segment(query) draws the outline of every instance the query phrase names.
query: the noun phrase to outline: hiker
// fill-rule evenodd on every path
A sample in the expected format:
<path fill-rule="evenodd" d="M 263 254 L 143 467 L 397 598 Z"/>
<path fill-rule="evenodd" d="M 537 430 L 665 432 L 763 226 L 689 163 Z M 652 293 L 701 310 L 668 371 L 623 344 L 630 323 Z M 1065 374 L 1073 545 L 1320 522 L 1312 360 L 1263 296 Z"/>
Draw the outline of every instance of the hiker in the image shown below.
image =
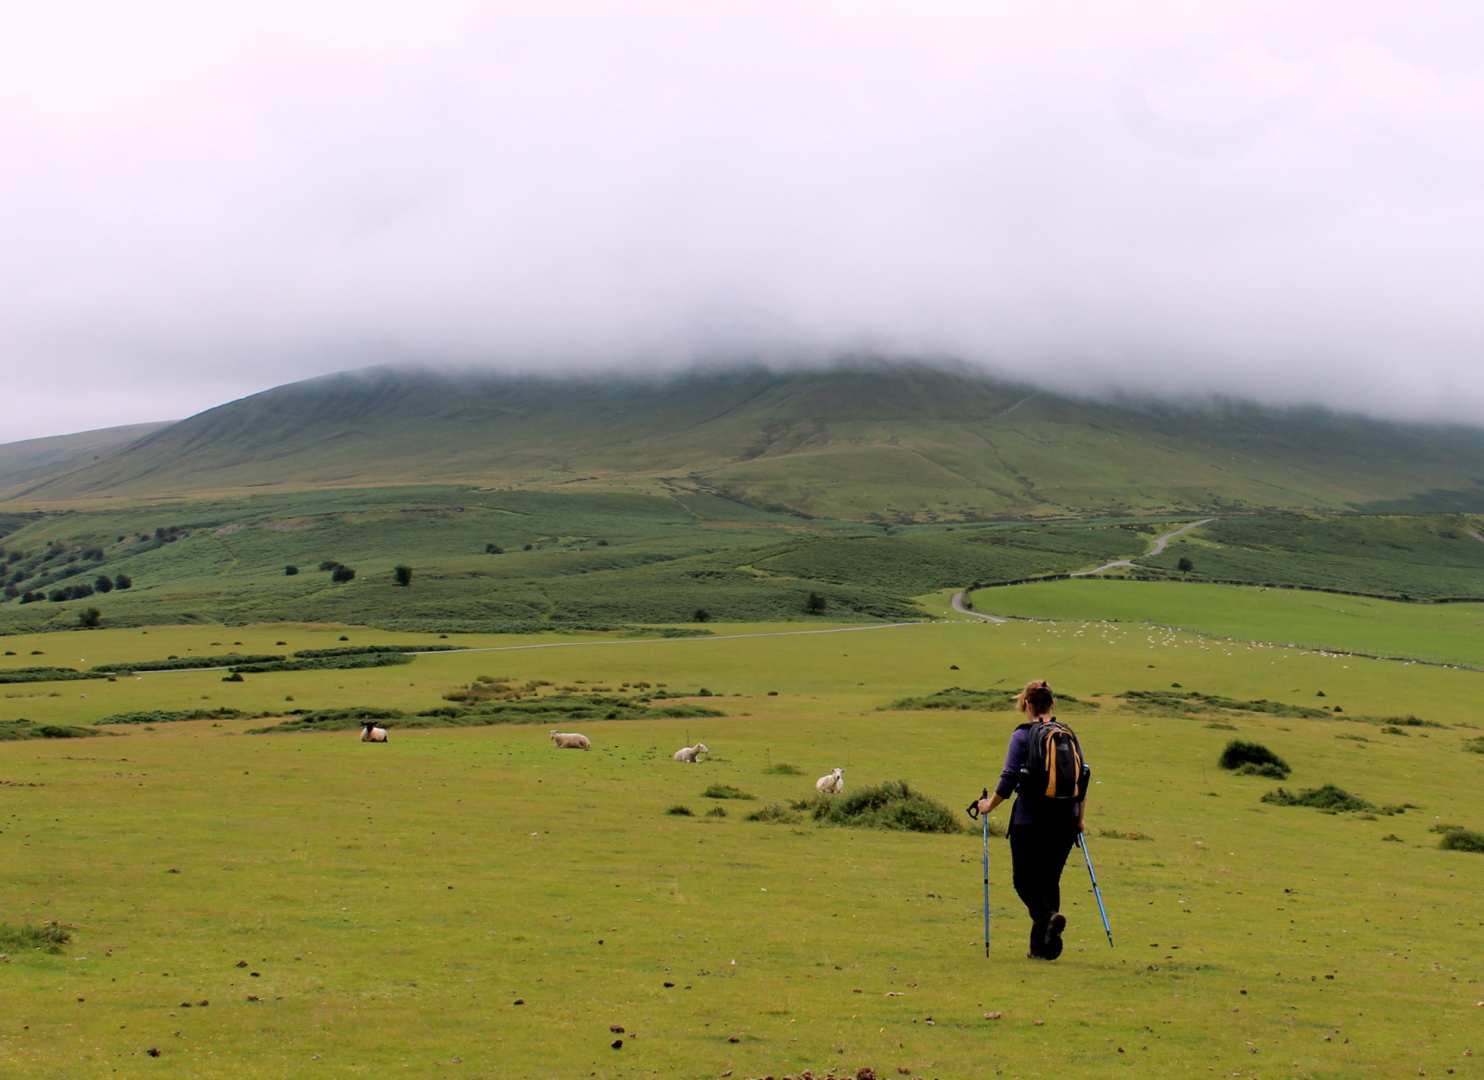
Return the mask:
<path fill-rule="evenodd" d="M 1060 877 L 1071 849 L 1084 825 L 1084 806 L 1090 768 L 1084 763 L 1075 735 L 1053 716 L 1054 700 L 1050 686 L 1043 680 L 1030 682 L 1017 697 L 1018 709 L 1027 714 L 1030 720 L 1017 726 L 1011 736 L 1002 773 L 992 795 L 977 802 L 980 814 L 990 813 L 1013 793 L 1017 793 L 1007 830 L 1012 854 L 1014 887 L 1032 919 L 1028 958 L 1054 960 L 1062 953 L 1066 919 L 1060 910 Z"/>

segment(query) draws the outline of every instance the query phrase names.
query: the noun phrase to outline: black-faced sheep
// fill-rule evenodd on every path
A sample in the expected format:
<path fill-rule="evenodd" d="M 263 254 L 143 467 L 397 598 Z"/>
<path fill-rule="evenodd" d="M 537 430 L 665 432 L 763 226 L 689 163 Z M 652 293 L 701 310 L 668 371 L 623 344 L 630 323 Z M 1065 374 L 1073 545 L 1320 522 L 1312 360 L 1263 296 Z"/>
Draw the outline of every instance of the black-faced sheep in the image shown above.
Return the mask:
<path fill-rule="evenodd" d="M 388 739 L 388 733 L 386 729 L 376 726 L 373 722 L 367 721 L 363 725 L 360 741 L 375 743 L 386 743 Z"/>

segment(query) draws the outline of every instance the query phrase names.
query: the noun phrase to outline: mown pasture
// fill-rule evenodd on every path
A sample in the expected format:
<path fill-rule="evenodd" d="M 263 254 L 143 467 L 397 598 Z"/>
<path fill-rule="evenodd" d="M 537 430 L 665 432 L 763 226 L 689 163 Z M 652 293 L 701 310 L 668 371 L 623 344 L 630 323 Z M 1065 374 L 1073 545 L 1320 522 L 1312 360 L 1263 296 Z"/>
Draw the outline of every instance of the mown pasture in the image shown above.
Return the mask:
<path fill-rule="evenodd" d="M 543 724 L 397 731 L 386 746 L 361 745 L 353 732 L 248 736 L 264 717 L 110 726 L 113 736 L 0 744 L 0 924 L 68 928 L 59 953 L 23 947 L 0 962 L 0 1076 L 452 1075 L 502 1077 L 780 1076 L 873 1068 L 877 1076 L 1155 1075 L 1372 1076 L 1476 1070 L 1484 985 L 1479 856 L 1440 848 L 1436 825 L 1484 828 L 1473 800 L 1482 674 L 1260 646 L 1105 622 L 987 624 L 943 619 L 910 626 L 712 623 L 709 638 L 618 640 L 622 634 L 419 636 L 333 625 L 152 627 L 5 637 L 7 665 L 106 662 L 417 641 L 481 646 L 386 668 L 253 674 L 234 684 L 205 669 L 0 687 L 0 717 L 76 725 L 142 709 L 429 708 L 488 676 L 596 692 L 648 684 L 725 716 L 580 722 L 594 751 L 554 751 Z M 744 820 L 753 808 L 810 796 L 814 777 L 843 765 L 848 789 L 898 778 L 956 810 L 994 777 L 1014 715 L 1000 710 L 887 708 L 950 687 L 1005 691 L 1038 674 L 1083 702 L 1062 712 L 1080 731 L 1099 780 L 1087 815 L 1118 946 L 1107 948 L 1080 865 L 1067 866 L 1068 951 L 1054 966 L 1029 963 L 1004 840 L 992 844 L 994 943 L 982 956 L 978 834 L 930 835 Z M 1267 745 L 1292 767 L 1290 790 L 1334 784 L 1400 814 L 1335 814 L 1262 802 L 1276 781 L 1224 772 L 1216 762 L 1233 737 Z M 1287 704 L 1291 712 L 1141 705 L 1124 691 L 1172 691 Z M 671 751 L 702 738 L 715 755 L 699 767 L 672 763 Z M 711 784 L 735 786 L 756 800 L 704 798 Z M 1392 713 L 1440 725 L 1385 728 Z"/>

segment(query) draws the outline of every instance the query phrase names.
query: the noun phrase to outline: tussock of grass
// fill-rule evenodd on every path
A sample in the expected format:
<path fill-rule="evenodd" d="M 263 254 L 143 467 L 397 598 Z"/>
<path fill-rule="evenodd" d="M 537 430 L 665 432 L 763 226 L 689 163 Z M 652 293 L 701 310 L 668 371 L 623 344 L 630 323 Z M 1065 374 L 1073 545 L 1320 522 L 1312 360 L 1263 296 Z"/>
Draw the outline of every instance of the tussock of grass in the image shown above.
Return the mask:
<path fill-rule="evenodd" d="M 1141 832 L 1130 830 L 1126 831 L 1105 828 L 1097 830 L 1100 838 L 1136 841 L 1152 841 L 1152 837 Z"/>
<path fill-rule="evenodd" d="M 1221 768 L 1238 772 L 1242 775 L 1253 775 L 1285 780 L 1290 775 L 1291 769 L 1283 759 L 1261 744 L 1239 740 L 1232 740 L 1226 746 L 1218 760 Z"/>
<path fill-rule="evenodd" d="M 0 953 L 6 953 L 39 950 L 54 954 L 62 951 L 61 947 L 69 942 L 71 937 L 69 929 L 55 922 L 50 922 L 41 926 L 16 926 L 0 922 Z"/>
<path fill-rule="evenodd" d="M 728 816 L 725 807 L 720 805 L 716 805 L 707 812 L 707 817 L 724 818 Z"/>
<path fill-rule="evenodd" d="M 904 781 L 898 780 L 863 788 L 846 795 L 830 799 L 819 799 L 814 805 L 812 815 L 815 821 L 837 825 L 930 833 L 955 833 L 965 831 L 965 827 L 954 812 L 944 805 L 914 790 Z"/>
<path fill-rule="evenodd" d="M 48 724 L 36 724 L 25 718 L 11 720 L 0 720 L 0 742 L 39 739 L 85 738 L 107 734 L 91 727 Z"/>
<path fill-rule="evenodd" d="M 746 792 L 732 785 L 722 784 L 712 784 L 702 793 L 704 797 L 714 799 L 755 800 L 757 796 Z"/>
<path fill-rule="evenodd" d="M 130 712 L 109 715 L 95 722 L 99 725 L 138 725 L 207 719 L 211 720 L 232 719 L 264 714 L 253 714 L 234 708 L 223 707 L 210 709 L 168 710 L 154 710 Z"/>
<path fill-rule="evenodd" d="M 949 687 L 930 694 L 903 698 L 879 707 L 884 710 L 914 711 L 919 710 L 998 710 L 1012 707 L 1017 697 L 1017 691 L 994 689 L 975 690 L 956 687 Z M 1077 705 L 1088 708 L 1098 708 L 1097 702 L 1084 701 L 1070 694 L 1056 693 L 1057 702 Z"/>
<path fill-rule="evenodd" d="M 772 823 L 796 824 L 803 820 L 802 813 L 780 804 L 769 804 L 747 815 L 746 820 L 759 822 Z"/>
<path fill-rule="evenodd" d="M 778 763 L 767 767 L 762 771 L 767 775 L 773 775 L 796 776 L 803 775 L 802 770 L 790 764 L 784 763 Z M 1478 741 L 1484 744 L 1484 738 Z M 1483 748 L 1480 752 L 1484 752 Z"/>
<path fill-rule="evenodd" d="M 1484 737 L 1477 737 L 1464 741 L 1462 748 L 1466 751 L 1484 754 Z"/>
<path fill-rule="evenodd" d="M 693 816 L 693 812 L 686 806 L 682 804 L 676 804 L 668 808 L 665 813 L 672 816 Z"/>
<path fill-rule="evenodd" d="M 1365 812 L 1385 814 L 1399 814 L 1410 808 L 1410 804 L 1381 807 L 1334 785 L 1327 784 L 1318 788 L 1308 789 L 1295 793 L 1281 787 L 1262 796 L 1262 801 L 1278 805 L 1311 807 L 1328 813 Z"/>
<path fill-rule="evenodd" d="M 1444 834 L 1439 842 L 1439 847 L 1444 850 L 1449 850 L 1479 853 L 1484 853 L 1484 833 L 1477 832 L 1460 828 L 1455 828 Z"/>

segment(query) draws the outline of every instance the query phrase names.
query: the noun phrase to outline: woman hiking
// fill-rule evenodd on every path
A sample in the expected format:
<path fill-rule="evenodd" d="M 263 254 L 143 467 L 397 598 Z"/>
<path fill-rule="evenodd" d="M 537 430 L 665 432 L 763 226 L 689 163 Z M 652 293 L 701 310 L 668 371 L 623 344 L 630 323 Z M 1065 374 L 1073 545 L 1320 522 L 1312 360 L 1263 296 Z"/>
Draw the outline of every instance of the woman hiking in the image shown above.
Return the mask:
<path fill-rule="evenodd" d="M 1011 849 L 1015 890 L 1027 908 L 1032 922 L 1028 958 L 1054 960 L 1062 953 L 1066 918 L 1060 911 L 1059 879 L 1070 851 L 1084 825 L 1085 796 L 1090 773 L 1073 732 L 1055 720 L 1053 694 L 1045 680 L 1028 683 L 1017 697 L 1018 709 L 1030 718 L 1015 728 L 1011 736 L 1001 776 L 992 795 L 977 802 L 978 812 L 988 814 L 1015 792 L 1008 832 Z"/>

